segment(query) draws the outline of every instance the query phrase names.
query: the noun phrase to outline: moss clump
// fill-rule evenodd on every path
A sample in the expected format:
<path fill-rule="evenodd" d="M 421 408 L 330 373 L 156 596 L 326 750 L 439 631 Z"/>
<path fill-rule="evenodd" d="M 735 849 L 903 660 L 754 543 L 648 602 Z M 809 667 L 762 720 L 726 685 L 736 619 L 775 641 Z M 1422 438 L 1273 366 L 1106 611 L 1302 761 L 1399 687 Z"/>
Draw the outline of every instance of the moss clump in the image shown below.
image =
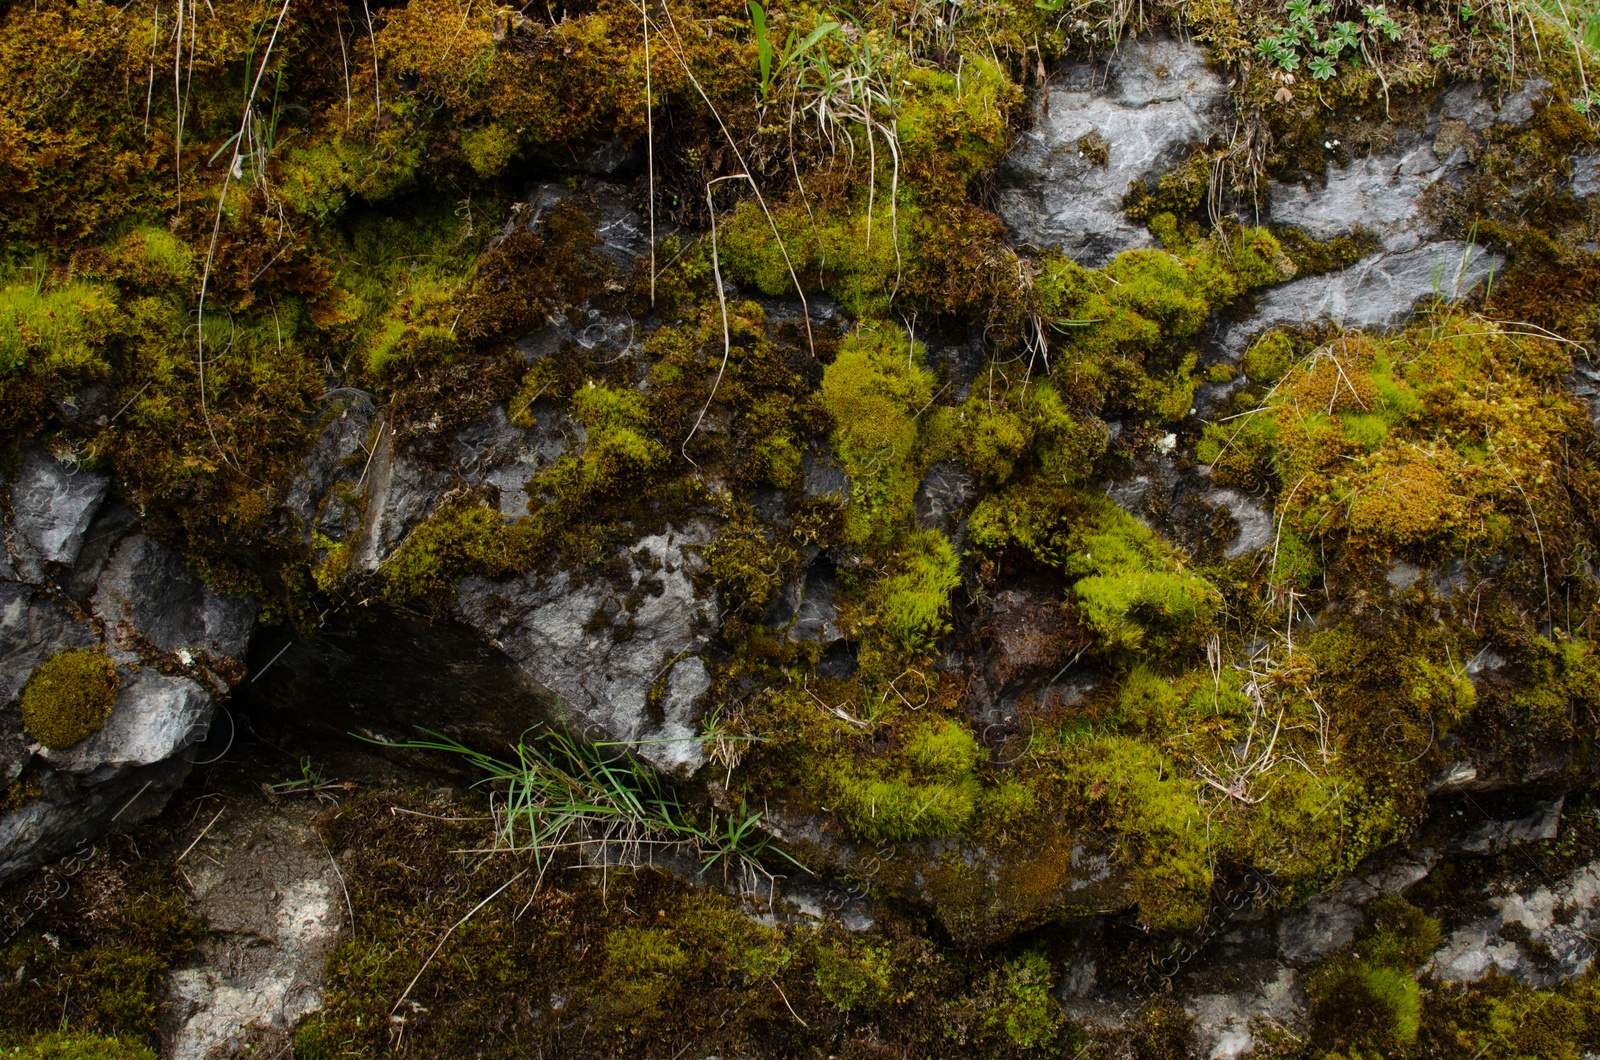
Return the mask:
<path fill-rule="evenodd" d="M 70 649 L 59 653 L 40 665 L 30 677 L 22 693 L 20 704 L 24 731 L 32 738 L 51 750 L 68 747 L 97 732 L 109 716 L 116 701 L 118 682 L 115 666 L 103 651 Z"/>
<path fill-rule="evenodd" d="M 0 1054 L 16 1060 L 156 1060 L 155 1054 L 143 1045 L 121 1039 L 74 1033 L 50 1033 L 33 1037 L 16 1044 L 0 1044 Z"/>
<path fill-rule="evenodd" d="M 1318 1041 L 1339 1051 L 1350 1048 L 1388 1050 L 1402 1048 L 1416 1039 L 1420 1025 L 1421 998 L 1419 985 L 1408 971 L 1353 960 L 1322 970 L 1307 987 L 1312 1000 L 1311 1019 Z"/>
<path fill-rule="evenodd" d="M 854 760 L 844 758 L 827 763 L 823 783 L 829 805 L 856 835 L 872 841 L 891 842 L 956 834 L 972 820 L 981 793 L 976 770 L 982 753 L 967 727 L 949 719 L 929 719 L 908 725 L 900 733 L 900 746 L 887 755 L 863 756 Z"/>
<path fill-rule="evenodd" d="M 1199 338 L 1212 310 L 1225 306 L 1250 289 L 1285 279 L 1294 272 L 1275 238 L 1264 230 L 1234 228 L 1201 239 L 1169 234 L 1169 250 L 1127 250 L 1101 270 L 1090 270 L 1064 259 L 1046 259 L 1034 284 L 1040 312 L 1059 336 L 1052 379 L 1071 404 L 1094 412 L 1175 421 L 1186 417 L 1198 378 L 1193 377 Z"/>
<path fill-rule="evenodd" d="M 968 523 L 973 548 L 991 553 L 1010 548 L 1025 550 L 1034 560 L 1055 567 L 1073 579 L 1071 594 L 1085 625 L 1092 629 L 1105 649 L 1112 652 L 1158 652 L 1195 645 L 1209 629 L 1222 600 L 1216 588 L 1187 568 L 1180 554 L 1107 498 L 1064 489 L 1037 478 L 982 500 Z"/>
<path fill-rule="evenodd" d="M 37 266 L 32 277 L 16 271 L 0 272 L 0 410 L 0 430 L 35 430 L 46 414 L 49 399 L 66 397 L 85 383 L 105 377 L 110 369 L 103 347 L 116 320 L 116 295 L 99 285 L 82 282 L 50 284 Z"/>
<path fill-rule="evenodd" d="M 861 333 L 848 338 L 825 371 L 821 386 L 821 400 L 834 422 L 832 441 L 850 481 L 844 537 L 853 546 L 882 546 L 909 523 L 913 499 L 922 471 L 917 458 L 921 414 L 933 402 L 933 376 L 920 364 L 922 351 L 896 329 Z"/>
<path fill-rule="evenodd" d="M 886 946 L 869 942 L 859 945 L 819 944 L 814 951 L 815 971 L 813 977 L 818 991 L 826 1001 L 841 1012 L 864 1008 L 874 1003 L 891 990 L 895 973 L 893 957 Z"/>
<path fill-rule="evenodd" d="M 1116 736 L 1071 738 L 1049 758 L 1050 782 L 1065 804 L 1083 807 L 1095 821 L 1118 837 L 1119 859 L 1128 872 L 1141 917 L 1151 928 L 1186 929 L 1198 926 L 1208 907 L 1212 873 L 1204 820 L 1194 780 L 1183 776 L 1158 748 L 1138 739 Z"/>
<path fill-rule="evenodd" d="M 487 577 L 503 577 L 518 571 L 526 560 L 516 536 L 497 509 L 465 499 L 443 505 L 416 527 L 383 567 L 386 594 L 396 600 L 425 599 L 440 600 L 451 596 L 460 577 L 471 573 Z"/>
<path fill-rule="evenodd" d="M 1196 452 L 1199 459 L 1215 465 L 1219 482 L 1249 488 L 1266 480 L 1278 490 L 1278 520 L 1306 541 L 1384 557 L 1402 549 L 1418 557 L 1518 549 L 1524 567 L 1563 552 L 1580 519 L 1571 498 L 1589 487 L 1550 454 L 1562 450 L 1563 439 L 1589 432 L 1587 413 L 1553 382 L 1568 370 L 1569 356 L 1555 343 L 1510 334 L 1499 326 L 1447 312 L 1392 339 L 1346 333 L 1307 351 L 1291 369 L 1284 362 L 1305 348 L 1290 338 L 1268 336 L 1257 343 L 1245 361 L 1253 382 L 1274 382 L 1261 410 L 1208 426 Z M 1248 389 L 1235 399 L 1253 410 L 1264 395 Z"/>
<path fill-rule="evenodd" d="M 1004 1000 L 982 1016 L 985 1026 L 1002 1032 L 1011 1044 L 1024 1049 L 1042 1048 L 1053 1044 L 1065 1020 L 1053 991 L 1054 975 L 1048 961 L 1040 953 L 1028 953 L 1004 966 L 999 972 Z"/>
<path fill-rule="evenodd" d="M 910 532 L 900 541 L 890 571 L 870 588 L 868 605 L 872 618 L 892 645 L 908 656 L 931 650 L 937 637 L 949 629 L 945 619 L 950 607 L 951 592 L 960 582 L 957 556 L 949 541 L 937 530 Z"/>

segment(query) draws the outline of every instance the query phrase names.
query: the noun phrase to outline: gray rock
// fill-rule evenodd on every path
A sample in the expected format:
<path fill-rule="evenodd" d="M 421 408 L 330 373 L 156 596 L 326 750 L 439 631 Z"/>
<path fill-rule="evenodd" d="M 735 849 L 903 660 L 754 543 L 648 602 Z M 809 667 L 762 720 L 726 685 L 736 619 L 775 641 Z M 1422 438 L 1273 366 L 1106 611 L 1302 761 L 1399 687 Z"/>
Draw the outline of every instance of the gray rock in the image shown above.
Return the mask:
<path fill-rule="evenodd" d="M 24 686 L 35 669 L 54 654 L 70 648 L 91 648 L 100 641 L 89 625 L 71 618 L 62 606 L 32 586 L 13 582 L 0 582 L 0 704 L 13 711 Z"/>
<path fill-rule="evenodd" d="M 571 316 L 561 313 L 552 314 L 548 319 L 548 326 L 518 341 L 517 349 L 529 362 L 553 355 L 569 343 L 594 357 L 609 360 L 619 358 L 635 351 L 643 337 L 634 318 L 624 313 L 610 313 L 591 307 L 578 310 Z"/>
<path fill-rule="evenodd" d="M 1326 894 L 1311 899 L 1303 906 L 1284 915 L 1278 925 L 1278 952 L 1281 959 L 1301 969 L 1349 945 L 1364 920 L 1364 907 L 1380 896 L 1398 894 L 1425 877 L 1438 861 L 1438 853 L 1429 847 L 1415 851 L 1405 851 L 1383 866 L 1362 876 L 1346 879 Z"/>
<path fill-rule="evenodd" d="M 341 540 L 352 527 L 352 518 L 360 513 L 356 495 L 370 470 L 372 435 L 377 413 L 372 395 L 354 388 L 341 388 L 325 395 L 321 403 L 318 436 L 302 469 L 293 482 L 283 504 L 296 516 L 304 541 L 311 541 L 314 530 Z"/>
<path fill-rule="evenodd" d="M 112 824 L 128 828 L 156 816 L 187 775 L 192 765 L 180 758 L 116 774 L 95 784 L 81 784 L 69 774 L 46 773 L 43 777 L 44 796 L 0 817 L 0 880 L 10 880 L 97 837 Z"/>
<path fill-rule="evenodd" d="M 136 767 L 154 765 L 174 756 L 199 736 L 215 704 L 210 694 L 196 682 L 186 677 L 167 677 L 149 669 L 134 671 L 119 669 L 121 681 L 117 702 L 102 729 L 69 748 L 40 750 L 41 757 L 59 770 L 95 779 Z"/>
<path fill-rule="evenodd" d="M 1493 855 L 1514 846 L 1557 838 L 1565 797 L 1559 797 L 1536 807 L 1527 814 L 1514 820 L 1485 822 L 1458 839 L 1452 849 L 1463 852 Z"/>
<path fill-rule="evenodd" d="M 1419 566 L 1399 559 L 1391 561 L 1384 580 L 1397 591 L 1402 591 L 1411 587 L 1421 578 L 1423 572 Z"/>
<path fill-rule="evenodd" d="M 1502 104 L 1496 116 L 1499 123 L 1520 126 L 1526 125 L 1533 119 L 1535 111 L 1544 100 L 1551 86 L 1550 83 L 1539 77 L 1531 77 L 1515 90 Z"/>
<path fill-rule="evenodd" d="M 1496 109 L 1485 93 L 1482 85 L 1475 82 L 1464 82 L 1450 86 L 1439 97 L 1439 116 L 1444 120 L 1464 121 L 1472 131 L 1483 132 L 1495 123 Z"/>
<path fill-rule="evenodd" d="M 1479 772 L 1475 764 L 1469 760 L 1459 760 L 1444 767 L 1426 787 L 1427 794 L 1444 793 L 1468 789 L 1477 779 Z"/>
<path fill-rule="evenodd" d="M 1307 1006 L 1293 969 L 1277 966 L 1270 977 L 1235 992 L 1195 995 L 1183 1004 L 1184 1011 L 1193 1020 L 1189 1034 L 1193 1055 L 1213 1060 L 1236 1060 L 1253 1052 L 1257 1044 L 1256 1038 L 1262 1023 L 1291 1027 L 1303 1025 L 1307 1014 Z"/>
<path fill-rule="evenodd" d="M 1592 422 L 1600 428 L 1600 367 L 1585 360 L 1575 361 L 1573 372 L 1568 376 L 1566 382 L 1573 395 L 1583 400 L 1588 404 Z"/>
<path fill-rule="evenodd" d="M 17 568 L 24 580 L 42 581 L 45 563 L 71 565 L 77 557 L 86 532 L 109 487 L 109 476 L 60 461 L 37 445 L 25 447 L 18 477 L 9 490 L 12 512 L 11 548 L 14 552 Z"/>
<path fill-rule="evenodd" d="M 1600 193 L 1600 152 L 1586 152 L 1571 156 L 1572 192 L 1575 198 L 1588 198 Z"/>
<path fill-rule="evenodd" d="M 839 466 L 832 454 L 813 448 L 807 450 L 802 458 L 802 469 L 804 477 L 804 493 L 809 499 L 832 495 L 847 499 L 849 488 L 849 478 Z"/>
<path fill-rule="evenodd" d="M 1274 183 L 1269 192 L 1270 219 L 1278 224 L 1297 227 L 1316 240 L 1328 240 L 1351 233 L 1358 224 L 1379 237 L 1383 250 L 1394 253 L 1412 250 L 1435 235 L 1438 227 L 1423 215 L 1423 194 L 1450 169 L 1436 155 L 1431 144 L 1420 143 L 1400 152 L 1370 156 L 1343 166 L 1331 166 L 1322 185 Z"/>
<path fill-rule="evenodd" d="M 915 494 L 914 505 L 919 524 L 926 529 L 938 529 L 949 533 L 955 530 L 977 495 L 977 483 L 960 464 L 950 461 L 941 461 L 930 466 Z"/>
<path fill-rule="evenodd" d="M 364 510 L 353 558 L 356 569 L 371 573 L 381 565 L 452 489 L 492 487 L 502 514 L 510 518 L 528 514 L 528 482 L 566 453 L 583 445 L 586 431 L 554 405 L 536 401 L 531 409 L 536 425 L 527 429 L 511 424 L 506 407 L 496 405 L 487 415 L 462 429 L 452 440 L 440 469 L 409 454 L 397 452 L 387 431 L 378 439 L 365 489 Z"/>
<path fill-rule="evenodd" d="M 815 641 L 825 646 L 836 643 L 843 638 L 843 631 L 839 624 L 835 599 L 838 585 L 832 565 L 825 562 L 817 562 L 807 569 L 800 584 L 800 597 L 793 622 L 788 631 L 790 639 Z"/>
<path fill-rule="evenodd" d="M 227 660 L 242 655 L 252 631 L 258 604 L 252 599 L 226 599 L 212 592 L 183 558 L 165 546 L 136 533 L 120 542 L 111 556 L 93 599 L 94 610 L 105 620 L 108 642 L 124 662 L 139 659 L 141 639 L 163 652 L 173 653 L 184 667 L 196 663 L 215 669 Z"/>
<path fill-rule="evenodd" d="M 1495 671 L 1504 666 L 1507 660 L 1496 652 L 1491 645 L 1487 644 L 1467 662 L 1465 668 L 1468 674 L 1475 677 L 1482 673 Z"/>
<path fill-rule="evenodd" d="M 458 587 L 457 614 L 515 661 L 534 686 L 546 690 L 583 727 L 596 729 L 613 739 L 640 742 L 639 755 L 659 768 L 684 777 L 705 760 L 698 743 L 680 741 L 692 720 L 689 704 L 679 700 L 680 715 L 669 720 L 653 711 L 650 690 L 680 661 L 702 649 L 718 615 L 716 599 L 698 596 L 692 577 L 703 565 L 694 548 L 711 540 L 708 526 L 699 523 L 643 538 L 619 557 L 627 563 L 628 581 L 621 585 L 581 577 L 569 571 L 498 581 L 469 576 Z M 692 666 L 682 675 L 679 691 L 683 695 L 699 681 Z"/>
<path fill-rule="evenodd" d="M 1224 557 L 1230 560 L 1238 558 L 1256 550 L 1271 545 L 1274 539 L 1274 527 L 1272 516 L 1251 498 L 1230 489 L 1213 489 L 1204 495 L 1205 502 L 1217 508 L 1225 508 L 1239 525 L 1239 532 L 1224 549 Z"/>
<path fill-rule="evenodd" d="M 679 776 L 691 775 L 705 762 L 705 754 L 699 741 L 696 723 L 700 715 L 700 700 L 712 686 L 711 673 L 700 656 L 691 656 L 676 663 L 669 672 L 661 707 L 660 735 L 654 739 L 663 741 L 658 749 L 660 767 Z"/>
<path fill-rule="evenodd" d="M 1556 882 L 1538 884 L 1530 890 L 1488 897 L 1495 914 L 1453 930 L 1434 956 L 1428 971 L 1441 982 L 1476 982 L 1494 970 L 1536 987 L 1547 987 L 1585 973 L 1593 963 L 1596 937 L 1600 932 L 1600 862 L 1591 862 Z"/>
<path fill-rule="evenodd" d="M 392 431 L 384 430 L 378 436 L 367 477 L 364 513 L 352 555 L 353 568 L 368 573 L 375 572 L 411 530 L 427 516 L 449 487 L 449 477 L 442 472 L 433 470 L 406 455 L 396 452 Z"/>
<path fill-rule="evenodd" d="M 493 486 L 498 493 L 500 513 L 511 518 L 528 514 L 528 482 L 569 451 L 581 447 L 587 437 L 584 429 L 557 407 L 540 403 L 533 408 L 537 425 L 530 429 L 519 428 L 509 421 L 505 407 L 497 406 L 484 418 L 466 428 L 458 435 L 451 448 L 451 464 L 469 484 Z"/>
<path fill-rule="evenodd" d="M 1230 360 L 1241 355 L 1254 337 L 1277 326 L 1302 326 L 1325 321 L 1342 327 L 1389 331 L 1406 324 L 1418 303 L 1431 296 L 1459 302 L 1505 263 L 1503 256 L 1460 241 L 1440 241 L 1401 254 L 1375 253 L 1347 269 L 1283 284 L 1265 291 L 1257 301 L 1257 314 L 1242 323 L 1229 326 L 1218 336 L 1218 345 Z"/>
<path fill-rule="evenodd" d="M 1126 41 L 1104 66 L 1080 62 L 1063 70 L 1041 96 L 1031 129 L 1021 135 L 1000 166 L 997 209 L 1017 243 L 1057 248 L 1086 266 L 1100 266 L 1125 249 L 1155 245 L 1147 230 L 1124 216 L 1121 206 L 1132 182 L 1153 179 L 1174 165 L 1191 146 L 1204 142 L 1218 129 L 1228 93 L 1219 75 L 1206 66 L 1204 51 L 1197 45 L 1164 36 Z"/>

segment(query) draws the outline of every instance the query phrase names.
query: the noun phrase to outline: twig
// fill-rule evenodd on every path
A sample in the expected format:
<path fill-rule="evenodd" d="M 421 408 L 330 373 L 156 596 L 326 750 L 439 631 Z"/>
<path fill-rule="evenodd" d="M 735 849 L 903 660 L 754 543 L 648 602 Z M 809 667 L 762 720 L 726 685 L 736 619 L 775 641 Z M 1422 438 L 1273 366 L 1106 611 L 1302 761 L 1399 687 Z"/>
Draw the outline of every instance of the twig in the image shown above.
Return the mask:
<path fill-rule="evenodd" d="M 405 1001 L 423 973 L 454 932 L 477 912 L 525 874 L 528 870 L 524 869 L 509 879 L 449 928 L 436 947 L 423 964 L 400 997 L 391 1009 L 391 1013 L 396 1012 Z"/>
<path fill-rule="evenodd" d="M 724 353 L 714 385 L 694 425 L 680 448 L 682 455 L 693 465 L 698 466 L 687 453 L 687 445 L 698 430 L 720 386 L 731 352 L 731 342 L 725 294 L 720 269 L 717 236 L 716 212 L 712 194 L 712 186 L 717 180 L 734 178 L 718 178 L 707 183 L 707 201 L 711 227 L 713 276 L 719 303 L 724 344 Z"/>
<path fill-rule="evenodd" d="M 769 977 L 769 980 L 775 988 L 783 1002 L 786 1008 L 796 1020 L 804 1027 L 809 1029 L 809 1025 L 795 1011 L 790 1003 L 781 987 L 773 977 Z"/>
<path fill-rule="evenodd" d="M 353 943 L 356 938 L 356 920 L 350 895 L 341 869 L 321 835 L 317 833 L 319 841 L 328 857 L 339 881 L 347 903 L 347 909 L 349 913 L 352 938 Z"/>
<path fill-rule="evenodd" d="M 185 858 L 206 835 L 225 811 L 226 807 L 222 807 L 214 816 L 176 860 L 175 864 L 182 862 Z"/>

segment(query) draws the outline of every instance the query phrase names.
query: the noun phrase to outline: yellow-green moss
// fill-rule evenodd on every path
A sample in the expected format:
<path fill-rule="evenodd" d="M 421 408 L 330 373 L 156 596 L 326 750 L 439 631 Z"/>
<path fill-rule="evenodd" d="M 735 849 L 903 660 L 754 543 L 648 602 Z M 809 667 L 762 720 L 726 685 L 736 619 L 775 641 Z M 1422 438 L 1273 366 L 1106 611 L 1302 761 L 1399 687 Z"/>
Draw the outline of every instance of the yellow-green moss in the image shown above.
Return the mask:
<path fill-rule="evenodd" d="M 1560 346 L 1449 312 L 1389 339 L 1347 333 L 1310 350 L 1287 336 L 1266 336 L 1253 347 L 1245 362 L 1252 382 L 1273 383 L 1262 410 L 1210 424 L 1196 451 L 1199 459 L 1215 465 L 1220 483 L 1252 488 L 1268 480 L 1279 490 L 1278 521 L 1308 542 L 1336 543 L 1384 555 L 1406 548 L 1424 554 L 1460 555 L 1465 551 L 1498 551 L 1517 543 L 1527 562 L 1544 564 L 1576 530 L 1565 465 L 1551 456 L 1573 432 L 1587 431 L 1586 412 L 1552 382 L 1568 370 L 1569 358 Z M 1252 411 L 1263 395 L 1247 390 L 1237 399 Z"/>
<path fill-rule="evenodd" d="M 13 1045 L 0 1044 L 0 1054 L 18 1060 L 155 1060 L 155 1054 L 143 1045 L 120 1039 L 80 1033 L 61 1032 L 39 1035 Z"/>
<path fill-rule="evenodd" d="M 1115 652 L 1167 651 L 1193 645 L 1208 631 L 1222 599 L 1214 586 L 1187 568 L 1180 554 L 1106 497 L 1062 489 L 1041 476 L 984 499 L 974 510 L 968 526 L 973 548 L 988 552 L 1020 547 L 1040 562 L 1054 566 L 1073 579 L 1072 594 L 1086 625 L 1092 629 L 1105 649 Z"/>
<path fill-rule="evenodd" d="M 982 753 L 967 727 L 947 719 L 931 718 L 908 727 L 901 735 L 902 745 L 890 755 L 838 760 L 827 764 L 823 781 L 831 809 L 860 837 L 876 841 L 902 841 L 922 837 L 951 835 L 961 830 L 972 819 L 981 790 L 975 771 Z"/>
<path fill-rule="evenodd" d="M 116 701 L 118 682 L 115 666 L 103 651 L 68 649 L 53 656 L 34 671 L 23 690 L 20 703 L 24 730 L 31 738 L 51 749 L 68 747 L 97 732 L 109 716 Z"/>
<path fill-rule="evenodd" d="M 926 411 L 933 399 L 933 377 L 921 364 L 921 349 L 896 330 L 866 332 L 848 337 L 822 377 L 821 398 L 834 423 L 832 441 L 850 481 L 845 531 L 847 541 L 858 546 L 881 545 L 910 524 L 913 498 L 922 473 L 917 456 L 919 413 Z"/>

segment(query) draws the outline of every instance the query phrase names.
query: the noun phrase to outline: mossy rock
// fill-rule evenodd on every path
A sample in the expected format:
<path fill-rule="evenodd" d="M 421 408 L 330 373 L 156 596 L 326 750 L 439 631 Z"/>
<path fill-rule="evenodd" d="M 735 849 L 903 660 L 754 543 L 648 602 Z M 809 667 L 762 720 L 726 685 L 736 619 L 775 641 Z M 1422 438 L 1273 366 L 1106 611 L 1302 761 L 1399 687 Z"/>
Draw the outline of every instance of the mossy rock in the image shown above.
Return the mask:
<path fill-rule="evenodd" d="M 33 673 L 22 693 L 21 708 L 24 730 L 32 738 L 48 748 L 57 749 L 73 745 L 98 731 L 107 719 L 116 701 L 118 682 L 114 664 L 102 651 L 70 649 L 51 657 Z"/>

